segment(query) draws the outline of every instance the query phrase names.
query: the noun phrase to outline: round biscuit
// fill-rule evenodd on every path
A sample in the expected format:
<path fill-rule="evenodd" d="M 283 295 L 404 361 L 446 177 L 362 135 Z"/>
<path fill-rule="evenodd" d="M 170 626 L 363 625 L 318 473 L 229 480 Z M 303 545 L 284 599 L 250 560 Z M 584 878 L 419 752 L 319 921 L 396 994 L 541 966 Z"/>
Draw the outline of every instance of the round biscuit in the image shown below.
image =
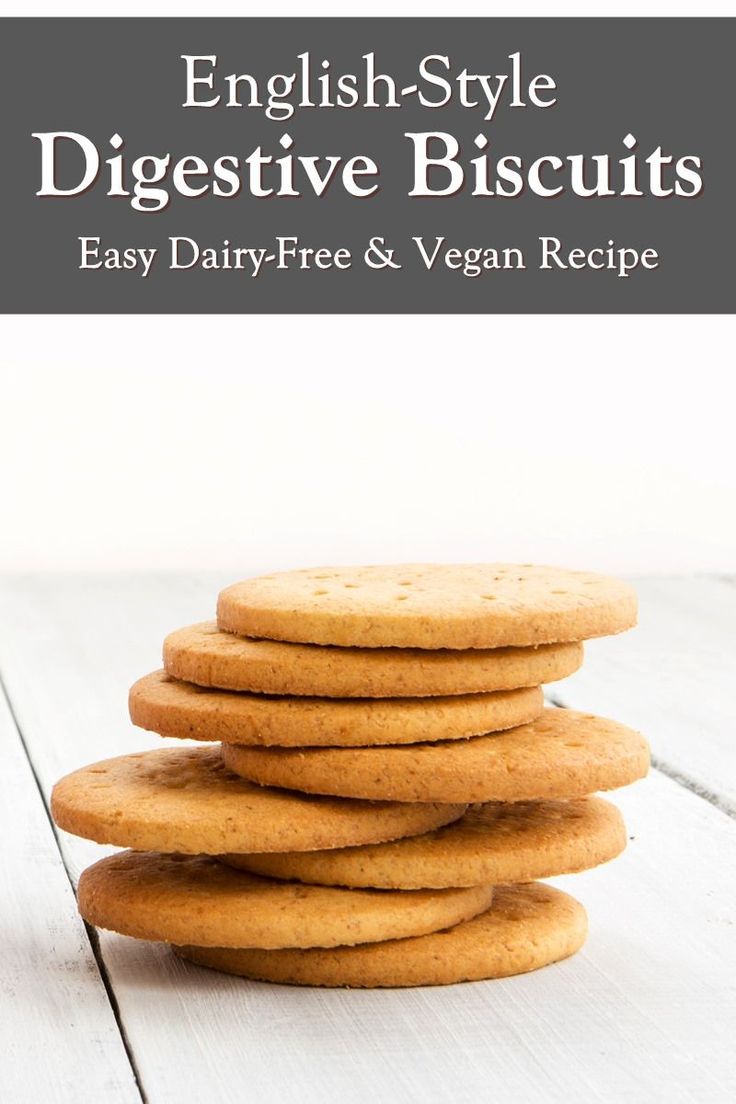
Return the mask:
<path fill-rule="evenodd" d="M 421 937 L 330 949 L 264 951 L 182 946 L 173 948 L 179 956 L 198 965 L 259 980 L 297 985 L 362 988 L 428 986 L 506 977 L 531 971 L 573 955 L 583 945 L 587 932 L 587 917 L 582 905 L 565 893 L 541 883 L 496 888 L 492 907 L 473 919 L 441 932 Z"/>
<path fill-rule="evenodd" d="M 456 650 L 450 649 L 346 648 L 246 638 L 218 630 L 216 622 L 204 622 L 170 632 L 163 644 L 164 669 L 174 678 L 206 687 L 279 695 L 298 695 L 346 698 L 381 698 L 443 696 L 507 690 L 557 681 L 575 672 L 583 662 L 583 646 L 580 642 L 540 645 L 535 647 Z"/>
<path fill-rule="evenodd" d="M 218 628 L 245 636 L 326 645 L 372 647 L 482 649 L 582 640 L 624 631 L 636 624 L 637 602 L 634 589 L 623 581 L 595 573 L 529 564 L 490 563 L 486 564 L 414 564 L 355 567 L 327 567 L 277 573 L 248 579 L 225 588 L 219 595 L 217 610 Z"/>
<path fill-rule="evenodd" d="M 486 884 L 520 883 L 584 870 L 615 858 L 626 847 L 626 830 L 619 809 L 601 798 L 591 796 L 567 801 L 504 803 L 495 802 L 472 806 L 460 820 L 426 834 L 387 843 L 342 849 L 294 853 L 231 855 L 222 857 L 231 865 L 261 875 L 316 884 L 393 889 L 440 888 Z"/>
<path fill-rule="evenodd" d="M 309 792 L 375 800 L 465 802 L 503 801 L 508 802 L 572 798 L 624 786 L 647 774 L 649 762 L 648 744 L 640 734 L 614 721 L 565 709 L 547 708 L 538 720 L 513 729 L 457 741 L 365 748 L 260 748 L 223 744 L 221 752 L 230 769 L 254 782 Z"/>
<path fill-rule="evenodd" d="M 244 780 L 225 766 L 218 747 L 158 749 L 105 760 L 77 770 L 59 781 L 52 792 L 51 813 L 57 825 L 70 833 L 107 844 L 147 851 L 217 854 L 228 851 L 284 851 L 336 847 L 388 840 L 429 830 L 462 815 L 466 805 L 420 805 L 324 798 L 266 788 Z"/>
<path fill-rule="evenodd" d="M 139 939 L 233 948 L 331 947 L 413 936 L 443 929 L 476 915 L 490 906 L 493 890 L 486 886 L 436 891 L 390 892 L 301 885 L 271 880 L 234 870 L 207 856 L 168 855 L 152 852 L 127 851 L 104 858 L 83 872 L 78 885 L 79 912 L 88 923 Z"/>
<path fill-rule="evenodd" d="M 166 737 L 268 746 L 369 746 L 464 738 L 484 732 L 504 730 L 535 719 L 543 710 L 542 690 L 537 687 L 489 693 L 438 698 L 357 699 L 277 697 L 204 688 L 172 679 L 162 670 L 143 677 L 133 685 L 128 698 L 132 723 Z"/>

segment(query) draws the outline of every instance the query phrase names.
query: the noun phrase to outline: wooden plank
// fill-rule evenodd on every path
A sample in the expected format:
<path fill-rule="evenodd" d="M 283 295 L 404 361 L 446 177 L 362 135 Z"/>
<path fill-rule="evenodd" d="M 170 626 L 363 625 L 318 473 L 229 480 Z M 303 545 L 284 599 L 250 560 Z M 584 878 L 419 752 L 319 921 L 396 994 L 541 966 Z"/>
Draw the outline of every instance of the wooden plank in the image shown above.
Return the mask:
<path fill-rule="evenodd" d="M 2 954 L 0 964 L 0 991 L 3 997 L 0 1018 L 0 1098 L 10 1104 L 77 1104 L 81 1099 L 115 1104 L 140 1104 L 141 1099 L 119 1030 L 84 927 L 77 913 L 75 900 L 49 820 L 4 695 L 0 689 L 0 738 L 4 750 L 0 777 L 0 834 L 4 841 L 2 868 Z"/>
<path fill-rule="evenodd" d="M 736 586 L 732 581 L 714 578 L 696 577 L 681 579 L 649 579 L 636 581 L 640 597 L 640 623 L 636 631 L 586 644 L 586 662 L 577 674 L 551 688 L 554 700 L 569 707 L 609 715 L 640 729 L 650 740 L 655 762 L 666 772 L 692 786 L 731 813 L 736 813 L 736 713 L 733 706 L 736 683 Z"/>
<path fill-rule="evenodd" d="M 151 1104 L 197 1099 L 213 1102 L 243 1098 L 271 1104 L 343 1098 L 359 1102 L 401 1096 L 409 1101 L 464 1102 L 480 1098 L 530 1102 L 643 1100 L 669 1102 L 731 1101 L 736 1091 L 732 1041 L 736 1027 L 733 863 L 736 824 L 716 808 L 656 771 L 648 780 L 618 795 L 633 840 L 625 856 L 605 868 L 559 881 L 583 900 L 591 916 L 591 937 L 584 952 L 568 962 L 519 979 L 446 988 L 384 992 L 330 992 L 264 985 L 232 979 L 177 962 L 166 948 L 102 934 L 101 948 L 142 1082 Z M 95 758 L 157 743 L 155 739 L 130 729 L 125 717 L 125 690 L 134 677 L 153 667 L 164 631 L 208 615 L 220 580 L 134 579 L 32 580 L 3 587 L 0 600 L 0 662 L 44 789 L 62 772 Z M 101 850 L 66 835 L 62 843 L 68 866 L 76 872 Z"/>

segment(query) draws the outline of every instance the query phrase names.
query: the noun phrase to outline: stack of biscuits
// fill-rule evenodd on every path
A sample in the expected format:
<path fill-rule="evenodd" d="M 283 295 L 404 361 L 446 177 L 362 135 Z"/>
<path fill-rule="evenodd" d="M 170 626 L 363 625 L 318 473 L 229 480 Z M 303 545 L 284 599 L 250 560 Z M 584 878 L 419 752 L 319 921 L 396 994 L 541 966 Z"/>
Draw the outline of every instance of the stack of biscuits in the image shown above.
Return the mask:
<path fill-rule="evenodd" d="M 482 564 L 307 569 L 256 577 L 226 588 L 218 597 L 217 620 L 174 631 L 164 642 L 164 669 L 141 678 L 130 690 L 130 718 L 141 728 L 189 742 L 107 760 L 69 774 L 55 786 L 51 809 L 57 824 L 71 833 L 127 849 L 103 859 L 82 873 L 78 895 L 81 914 L 91 924 L 141 939 L 163 941 L 193 963 L 252 978 L 304 985 L 372 987 L 441 984 L 506 976 L 535 969 L 573 954 L 585 942 L 585 909 L 570 896 L 537 880 L 590 868 L 620 854 L 627 838 L 619 811 L 594 793 L 622 786 L 646 775 L 649 749 L 641 735 L 612 720 L 543 705 L 542 685 L 573 673 L 582 664 L 583 640 L 626 630 L 636 622 L 636 597 L 630 585 L 598 574 L 529 565 Z"/>

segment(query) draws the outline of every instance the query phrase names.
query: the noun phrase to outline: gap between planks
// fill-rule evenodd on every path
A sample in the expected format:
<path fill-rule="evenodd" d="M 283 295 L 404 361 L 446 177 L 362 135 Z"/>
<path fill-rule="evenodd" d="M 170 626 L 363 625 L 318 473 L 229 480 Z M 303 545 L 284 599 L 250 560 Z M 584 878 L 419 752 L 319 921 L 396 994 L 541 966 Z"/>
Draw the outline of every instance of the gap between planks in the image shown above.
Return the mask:
<path fill-rule="evenodd" d="M 3 860 L 3 876 L 7 881 L 3 897 L 3 917 L 7 926 L 3 943 L 2 986 L 6 1015 L 0 1019 L 0 1031 L 4 1040 L 2 1072 L 3 1097 L 16 1104 L 78 1101 L 80 1083 L 112 1104 L 135 1104 L 144 1099 L 105 980 L 103 968 L 77 911 L 73 885 L 49 812 L 47 802 L 5 686 L 0 675 L 0 732 L 5 736 L 3 770 L 0 779 L 0 823 L 2 834 L 13 841 Z"/>
<path fill-rule="evenodd" d="M 694 576 L 682 578 L 654 578 L 634 580 L 640 599 L 639 626 L 630 633 L 587 642 L 584 666 L 575 674 L 548 689 L 548 696 L 558 705 L 617 718 L 645 733 L 652 747 L 654 765 L 664 774 L 732 817 L 736 815 L 736 742 L 734 738 L 733 687 L 736 683 L 736 586 L 731 578 Z"/>
<path fill-rule="evenodd" d="M 61 847 L 57 829 L 52 817 L 50 807 L 50 797 L 45 794 L 39 778 L 21 726 L 16 715 L 11 698 L 0 668 L 0 706 L 5 706 L 9 715 L 12 727 L 16 732 L 21 750 L 36 788 L 41 806 L 44 811 L 60 862 L 76 901 L 76 887 Z M 139 1097 L 143 1104 L 147 1104 L 147 1098 L 143 1088 L 132 1048 L 126 1032 L 113 986 L 101 950 L 97 931 L 83 920 L 83 925 L 87 935 L 91 953 L 95 961 L 120 1038 Z"/>

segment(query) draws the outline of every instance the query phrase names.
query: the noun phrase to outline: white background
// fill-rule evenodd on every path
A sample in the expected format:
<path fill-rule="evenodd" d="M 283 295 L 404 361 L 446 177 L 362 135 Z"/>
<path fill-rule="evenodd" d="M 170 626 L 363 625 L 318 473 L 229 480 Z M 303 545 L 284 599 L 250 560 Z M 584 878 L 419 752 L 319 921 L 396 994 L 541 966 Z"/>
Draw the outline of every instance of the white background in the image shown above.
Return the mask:
<path fill-rule="evenodd" d="M 0 414 L 0 466 L 4 487 L 0 520 L 0 570 L 145 568 L 246 570 L 322 562 L 434 559 L 503 559 L 551 561 L 625 572 L 734 571 L 736 567 L 736 449 L 734 427 L 734 319 L 713 317 L 150 317 L 3 318 Z M 461 4 L 460 14 L 591 14 L 589 5 L 514 4 Z M 597 14 L 732 14 L 732 5 L 648 4 L 620 3 Z M 352 14 L 451 14 L 446 4 L 373 4 Z M 304 14 L 303 5 L 218 4 L 210 14 Z M 106 14 L 202 14 L 194 3 L 148 5 L 134 2 Z M 5 6 L 6 14 L 60 14 L 58 5 Z M 66 6 L 63 14 L 99 14 L 96 4 Z M 322 4 L 310 14 L 346 14 L 345 4 Z"/>

